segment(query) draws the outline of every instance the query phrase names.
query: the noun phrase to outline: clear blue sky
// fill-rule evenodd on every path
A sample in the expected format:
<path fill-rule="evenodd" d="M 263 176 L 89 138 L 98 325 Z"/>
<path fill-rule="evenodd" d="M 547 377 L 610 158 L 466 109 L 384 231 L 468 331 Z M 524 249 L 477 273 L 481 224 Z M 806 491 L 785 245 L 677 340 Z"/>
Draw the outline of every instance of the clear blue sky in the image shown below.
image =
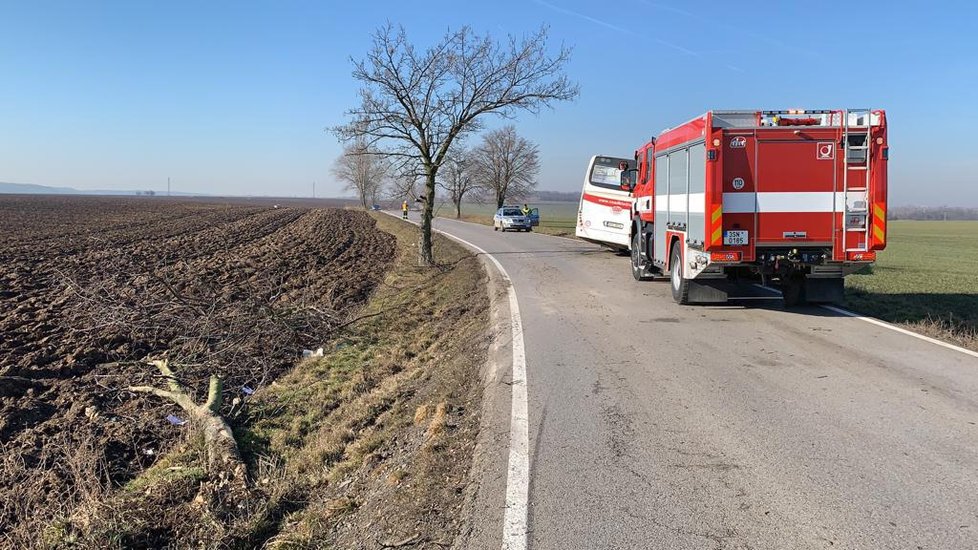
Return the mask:
<path fill-rule="evenodd" d="M 516 121 L 520 132 L 540 145 L 543 164 L 540 189 L 578 191 L 587 157 L 595 153 L 627 155 L 658 131 L 712 108 L 869 107 L 888 109 L 891 143 L 891 204 L 978 205 L 978 156 L 973 150 L 973 127 L 978 121 L 978 8 L 971 2 L 656 2 L 636 0 L 563 0 L 468 2 L 324 2 L 38 1 L 0 2 L 0 181 L 72 186 L 79 188 L 164 189 L 169 175 L 176 190 L 221 194 L 309 195 L 315 179 L 320 196 L 342 194 L 328 172 L 341 147 L 323 128 L 343 122 L 343 112 L 355 104 L 357 86 L 350 76 L 349 56 L 361 57 L 368 49 L 370 32 L 386 20 L 404 25 L 413 41 L 424 46 L 462 24 L 503 37 L 550 25 L 552 41 L 576 48 L 567 72 L 581 85 L 581 98 L 538 116 L 524 115 Z"/>

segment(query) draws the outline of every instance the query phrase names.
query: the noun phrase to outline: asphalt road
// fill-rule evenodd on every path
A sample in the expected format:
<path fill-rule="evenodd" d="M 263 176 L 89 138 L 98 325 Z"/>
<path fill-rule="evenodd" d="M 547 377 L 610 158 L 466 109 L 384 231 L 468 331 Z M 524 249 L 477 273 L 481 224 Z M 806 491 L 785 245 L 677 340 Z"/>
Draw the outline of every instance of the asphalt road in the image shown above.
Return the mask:
<path fill-rule="evenodd" d="M 730 549 L 880 548 L 933 549 L 978 548 L 978 359 L 817 307 L 785 311 L 778 300 L 758 299 L 757 289 L 748 292 L 753 298 L 721 307 L 679 306 L 672 301 L 667 281 L 638 283 L 631 278 L 627 259 L 583 242 L 534 234 L 493 232 L 490 227 L 439 219 L 435 227 L 477 245 L 494 255 L 510 274 L 519 299 L 525 339 L 529 417 L 530 480 L 528 545 L 533 549 L 605 548 Z M 498 517 L 487 513 L 481 533 L 501 533 Z M 473 538 L 472 547 L 500 547 L 483 539 Z"/>

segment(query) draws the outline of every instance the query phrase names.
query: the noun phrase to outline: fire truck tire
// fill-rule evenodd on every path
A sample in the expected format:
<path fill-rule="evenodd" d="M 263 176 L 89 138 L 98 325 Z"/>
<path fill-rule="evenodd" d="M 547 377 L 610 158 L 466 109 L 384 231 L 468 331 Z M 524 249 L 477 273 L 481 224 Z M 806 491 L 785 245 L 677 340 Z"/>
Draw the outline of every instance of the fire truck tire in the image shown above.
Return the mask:
<path fill-rule="evenodd" d="M 805 278 L 803 274 L 802 276 L 792 276 L 786 279 L 782 286 L 782 294 L 785 307 L 797 307 L 807 304 L 805 293 Z"/>
<path fill-rule="evenodd" d="M 689 282 L 683 275 L 682 257 L 679 244 L 673 246 L 670 263 L 670 275 L 672 294 L 675 301 L 679 304 L 684 305 L 689 303 L 688 295 L 689 293 Z"/>
<path fill-rule="evenodd" d="M 630 261 L 633 278 L 637 281 L 647 281 L 653 278 L 647 274 L 647 267 L 641 263 L 640 246 L 640 233 L 636 233 L 632 236 L 630 255 Z"/>

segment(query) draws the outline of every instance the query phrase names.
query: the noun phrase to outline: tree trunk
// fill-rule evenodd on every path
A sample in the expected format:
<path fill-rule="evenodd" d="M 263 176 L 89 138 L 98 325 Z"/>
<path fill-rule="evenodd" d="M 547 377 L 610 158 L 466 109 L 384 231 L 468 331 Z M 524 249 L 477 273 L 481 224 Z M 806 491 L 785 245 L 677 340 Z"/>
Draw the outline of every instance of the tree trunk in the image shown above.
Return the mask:
<path fill-rule="evenodd" d="M 460 219 L 461 215 L 461 198 L 459 198 L 459 199 L 455 201 L 456 211 L 456 219 Z"/>
<path fill-rule="evenodd" d="M 434 262 L 432 246 L 432 224 L 436 171 L 434 166 L 426 166 L 425 197 L 423 208 L 421 230 L 422 228 L 421 243 L 419 251 L 419 264 L 426 267 L 433 266 Z"/>

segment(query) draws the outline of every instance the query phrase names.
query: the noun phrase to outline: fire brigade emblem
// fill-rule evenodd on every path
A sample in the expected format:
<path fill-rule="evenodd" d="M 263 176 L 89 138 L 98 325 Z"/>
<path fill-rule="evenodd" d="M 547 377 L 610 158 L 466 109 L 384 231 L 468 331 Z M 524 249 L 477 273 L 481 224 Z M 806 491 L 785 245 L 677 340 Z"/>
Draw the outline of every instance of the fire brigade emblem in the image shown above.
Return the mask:
<path fill-rule="evenodd" d="M 615 205 L 611 207 L 611 209 L 613 214 L 616 215 L 620 214 L 622 212 L 622 208 L 616 205 Z"/>
<path fill-rule="evenodd" d="M 818 142 L 817 145 L 817 160 L 833 160 L 835 157 L 835 144 L 832 142 Z"/>
<path fill-rule="evenodd" d="M 735 136 L 730 141 L 730 148 L 744 148 L 747 142 L 746 138 L 742 136 Z"/>
<path fill-rule="evenodd" d="M 743 178 L 734 178 L 732 182 L 732 185 L 735 190 L 740 190 L 744 188 L 745 184 L 745 182 Z"/>

